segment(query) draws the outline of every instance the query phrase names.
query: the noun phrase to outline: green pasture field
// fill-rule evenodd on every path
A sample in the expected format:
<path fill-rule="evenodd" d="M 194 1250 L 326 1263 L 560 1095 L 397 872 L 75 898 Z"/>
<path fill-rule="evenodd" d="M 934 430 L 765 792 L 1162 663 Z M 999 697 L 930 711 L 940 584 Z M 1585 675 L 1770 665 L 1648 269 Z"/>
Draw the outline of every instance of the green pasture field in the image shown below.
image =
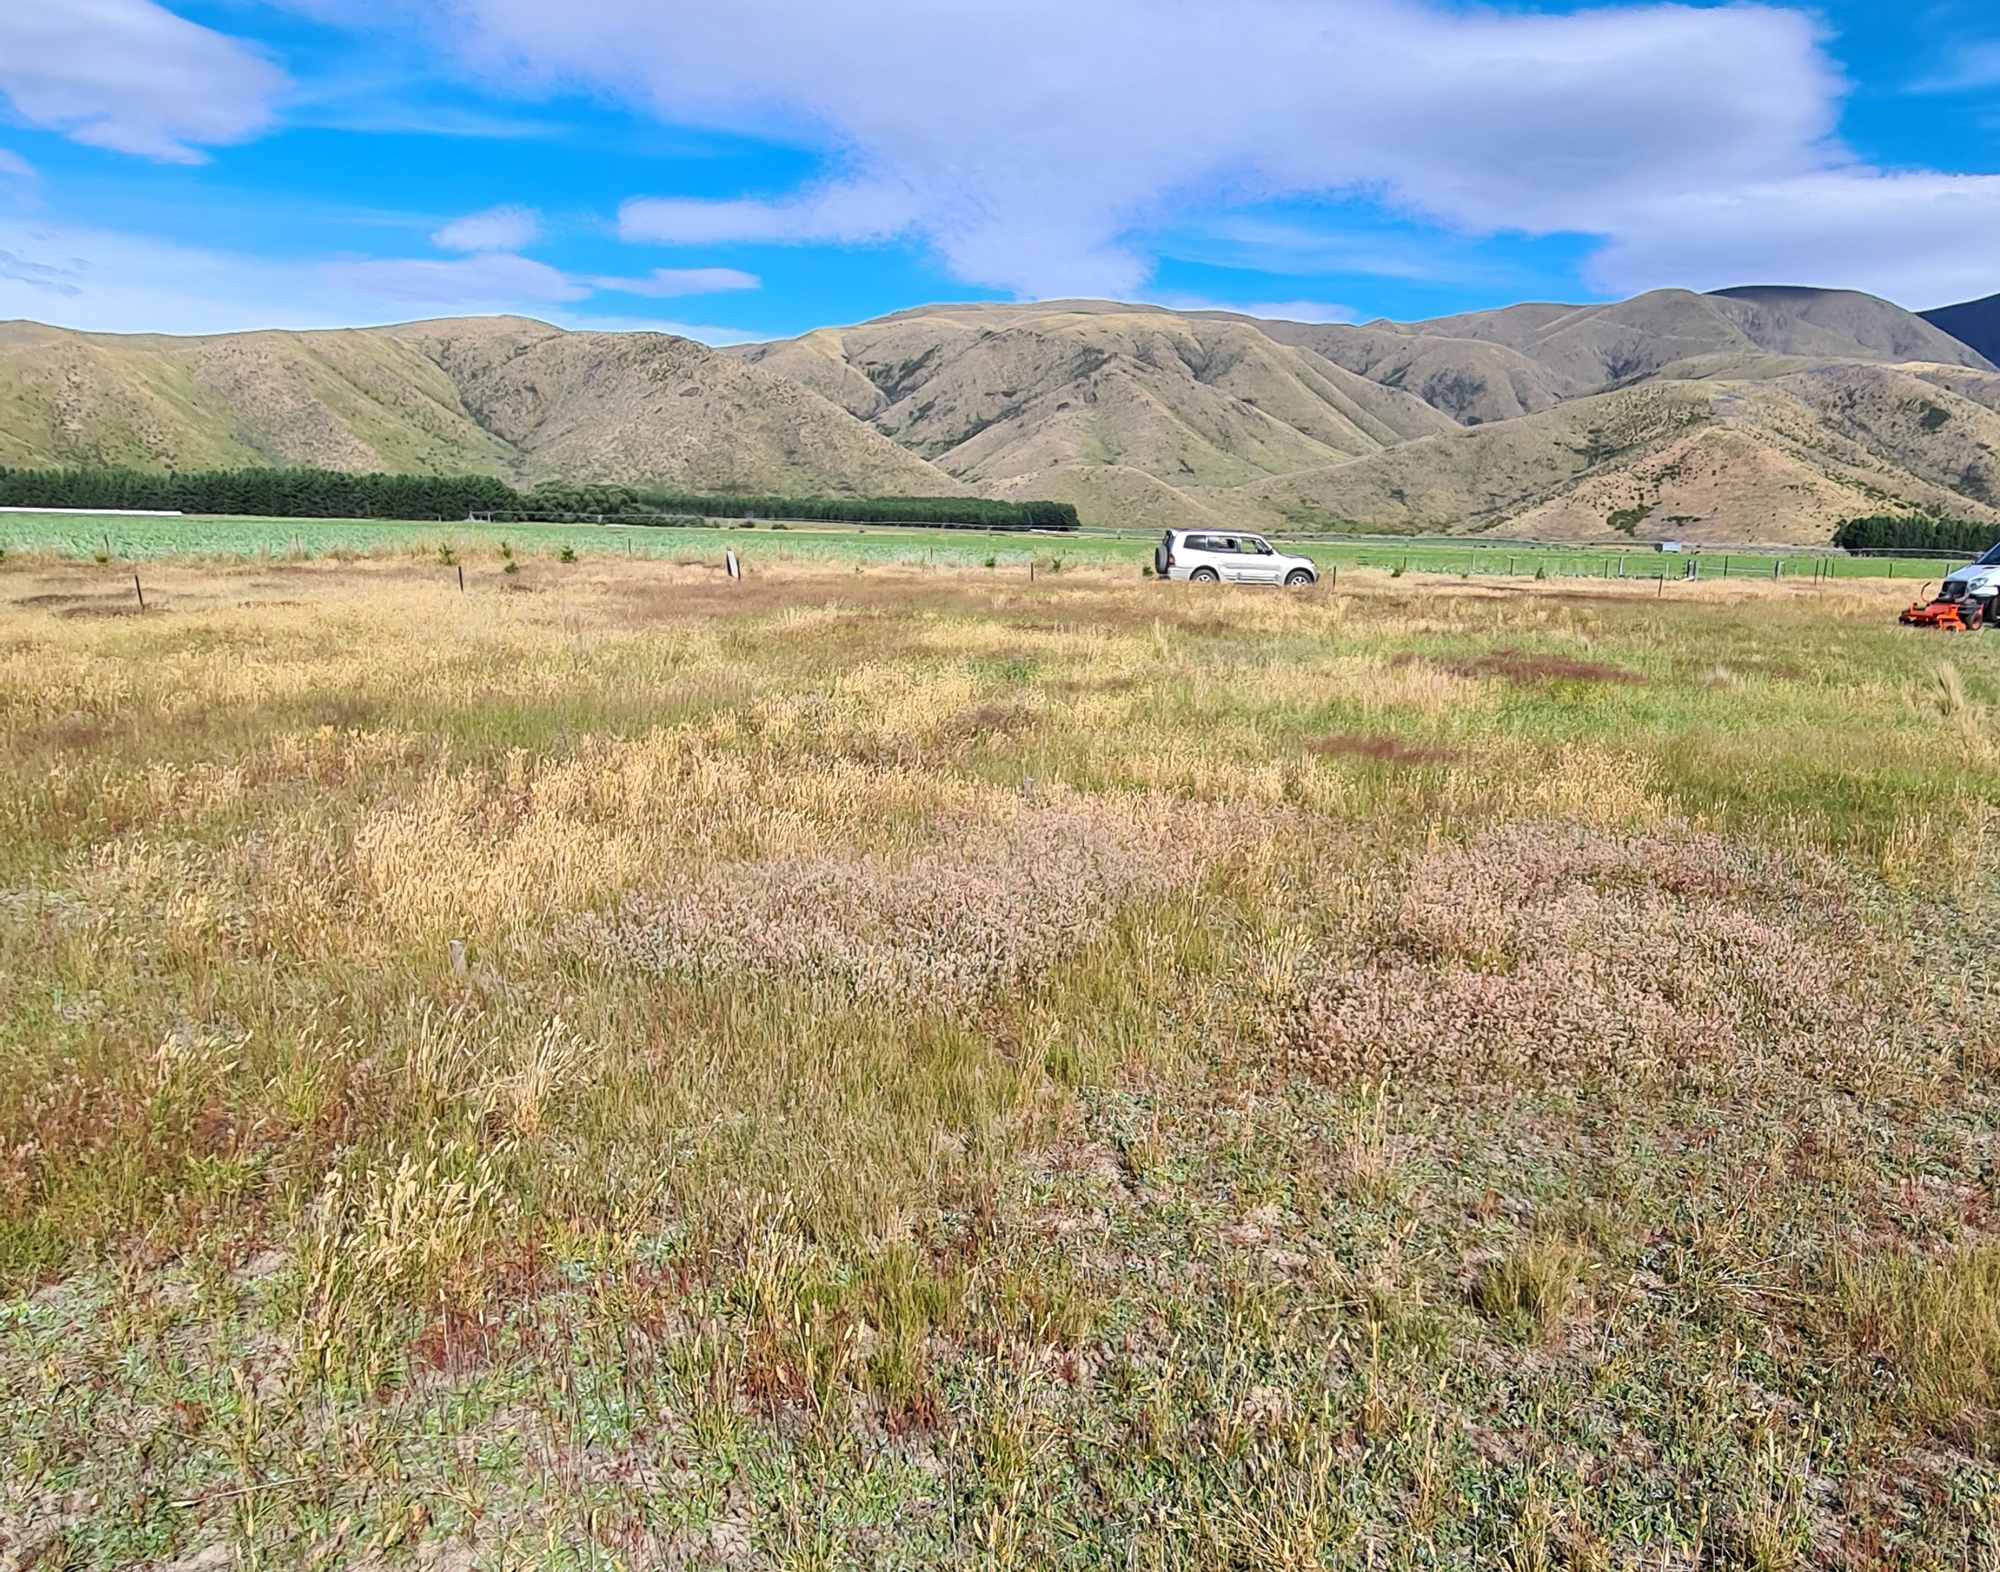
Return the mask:
<path fill-rule="evenodd" d="M 1087 529 L 1072 535 L 1035 535 L 898 525 L 645 526 L 211 517 L 154 518 L 0 513 L 0 550 L 128 560 L 400 554 L 451 556 L 466 561 L 497 557 L 504 542 L 522 560 L 572 551 L 683 560 L 717 561 L 727 546 L 745 560 L 842 561 L 1020 568 L 1090 562 L 1149 563 L 1157 531 Z M 1277 537 L 1281 543 L 1329 569 L 1356 566 L 1408 572 L 1509 576 L 1679 578 L 1693 553 L 1659 553 L 1644 545 L 1626 548 L 1423 537 L 1398 542 Z M 1708 550 L 1699 555 L 1701 577 L 1802 577 L 1938 579 L 1964 559 L 1863 558 L 1776 549 L 1766 552 Z"/>

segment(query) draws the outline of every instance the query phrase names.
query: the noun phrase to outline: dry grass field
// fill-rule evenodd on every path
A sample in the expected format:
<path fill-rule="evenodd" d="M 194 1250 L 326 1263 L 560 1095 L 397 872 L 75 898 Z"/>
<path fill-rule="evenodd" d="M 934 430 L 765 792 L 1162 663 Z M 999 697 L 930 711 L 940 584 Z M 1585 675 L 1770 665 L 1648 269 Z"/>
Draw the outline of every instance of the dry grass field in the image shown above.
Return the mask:
<path fill-rule="evenodd" d="M 481 573 L 466 595 L 418 560 L 151 566 L 142 616 L 119 569 L 15 554 L 0 565 L 0 1568 L 481 1567 L 1757 1568 L 2000 1565 L 2000 1015 L 1995 1006 L 2000 640 L 1899 633 L 1890 585 L 1463 582 L 1357 572 L 1303 595 L 1142 583 L 1128 565 L 1005 578 L 977 570 L 772 563 L 736 586 L 704 567 L 604 557 Z"/>

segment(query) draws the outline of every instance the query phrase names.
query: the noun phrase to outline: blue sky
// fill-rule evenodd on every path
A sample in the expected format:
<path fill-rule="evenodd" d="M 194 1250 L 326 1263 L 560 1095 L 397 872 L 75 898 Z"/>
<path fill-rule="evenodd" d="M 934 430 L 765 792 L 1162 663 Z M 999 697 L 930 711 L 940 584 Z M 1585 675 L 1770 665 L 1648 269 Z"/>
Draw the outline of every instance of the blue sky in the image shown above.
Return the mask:
<path fill-rule="evenodd" d="M 1918 308 L 2000 291 L 2000 5 L 1993 0 L 1830 0 L 1822 5 L 1462 4 L 1394 0 L 170 0 L 18 0 L 0 7 L 0 315 L 108 330 L 182 332 L 353 324 L 510 309 L 572 326 L 663 327 L 716 342 L 789 334 L 937 300 L 1108 296 L 1329 319 L 1416 318 L 1528 299 L 1605 300 L 1653 287 L 1798 282 L 1868 289 Z"/>

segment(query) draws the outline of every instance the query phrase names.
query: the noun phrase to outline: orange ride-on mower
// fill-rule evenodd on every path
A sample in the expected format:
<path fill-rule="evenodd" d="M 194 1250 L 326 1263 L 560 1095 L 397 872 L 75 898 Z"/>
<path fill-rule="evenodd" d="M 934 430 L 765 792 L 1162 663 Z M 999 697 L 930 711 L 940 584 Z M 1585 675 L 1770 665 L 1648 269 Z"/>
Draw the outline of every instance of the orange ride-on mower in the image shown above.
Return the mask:
<path fill-rule="evenodd" d="M 1899 615 L 1899 623 L 1908 626 L 1936 629 L 1948 632 L 1968 632 L 1978 630 L 1986 620 L 1990 607 L 1988 602 L 1967 594 L 1963 583 L 1948 580 L 1941 586 L 1937 596 L 1927 601 L 1920 598 Z"/>

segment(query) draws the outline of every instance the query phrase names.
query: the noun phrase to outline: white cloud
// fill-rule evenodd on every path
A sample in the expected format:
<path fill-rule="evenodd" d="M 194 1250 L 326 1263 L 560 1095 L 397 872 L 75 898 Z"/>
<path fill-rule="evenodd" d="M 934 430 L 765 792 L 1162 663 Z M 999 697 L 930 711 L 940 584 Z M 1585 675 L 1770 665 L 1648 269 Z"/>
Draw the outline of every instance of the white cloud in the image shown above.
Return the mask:
<path fill-rule="evenodd" d="M 596 289 L 652 298 L 669 298 L 760 289 L 761 281 L 756 275 L 734 268 L 709 267 L 686 269 L 655 268 L 648 276 L 633 278 L 598 276 L 586 281 Z"/>
<path fill-rule="evenodd" d="M 445 250 L 475 253 L 519 251 L 541 238 L 543 231 L 539 214 L 526 206 L 505 205 L 463 217 L 445 225 L 430 236 L 432 243 Z"/>
<path fill-rule="evenodd" d="M 0 193 L 22 198 L 31 198 L 39 191 L 40 181 L 38 173 L 27 160 L 7 149 L 0 147 Z"/>
<path fill-rule="evenodd" d="M 1974 91 L 2000 84 L 2000 42 L 1989 41 L 1949 49 L 1949 63 L 1943 71 L 1916 84 L 1916 91 L 1934 93 L 1950 93 Z"/>
<path fill-rule="evenodd" d="M 762 336 L 731 329 L 635 316 L 601 317 L 566 309 L 590 291 L 588 285 L 528 259 L 501 254 L 448 261 L 367 262 L 314 266 L 180 244 L 127 233 L 29 219 L 0 209 L 0 319 L 20 318 L 90 331 L 214 333 L 272 328 L 309 329 L 392 322 L 445 313 L 513 313 L 534 316 L 564 327 L 659 331 L 722 344 Z"/>
<path fill-rule="evenodd" d="M 819 146 L 844 172 L 820 187 L 775 201 L 637 200 L 620 215 L 628 239 L 675 243 L 923 238 L 960 279 L 1032 295 L 1133 293 L 1152 269 L 1143 236 L 1207 209 L 1304 196 L 1359 195 L 1462 232 L 1603 233 L 1673 197 L 1787 181 L 1840 161 L 1829 141 L 1842 88 L 1808 14 L 1769 4 L 1628 6 L 1550 16 L 1457 8 L 1406 0 L 1017 0 L 1001 7 L 942 0 L 596 0 L 437 0 L 441 38 L 478 68 L 526 85 L 597 84 L 673 120 L 777 135 Z"/>
<path fill-rule="evenodd" d="M 568 313 L 559 317 L 559 325 L 578 331 L 623 332 L 654 332 L 688 338 L 713 346 L 760 342 L 776 335 L 706 324 L 692 324 L 652 318 L 586 313 Z"/>
<path fill-rule="evenodd" d="M 1318 323 L 1352 323 L 1360 320 L 1360 313 L 1348 306 L 1308 299 L 1243 303 L 1222 302 L 1199 296 L 1169 293 L 1147 297 L 1158 304 L 1179 311 L 1205 311 L 1224 312 L 1270 320 Z"/>
<path fill-rule="evenodd" d="M 556 303 L 581 299 L 591 292 L 590 286 L 543 262 L 504 252 L 481 252 L 455 261 L 422 259 L 373 260 L 332 264 L 325 271 L 342 286 L 379 299 L 467 309 L 486 309 L 502 301 Z"/>
<path fill-rule="evenodd" d="M 625 202 L 619 213 L 620 236 L 628 241 L 688 245 L 740 242 L 786 243 L 817 242 L 868 243 L 889 240 L 922 221 L 923 205 L 918 193 L 883 182 L 853 180 L 831 183 L 787 199 L 772 202 L 749 199 L 713 200 L 642 198 Z"/>
<path fill-rule="evenodd" d="M 270 100 L 287 86 L 283 72 L 248 45 L 183 19 L 150 0 L 12 0 L 0 5 L 0 89 L 24 119 L 80 142 L 170 162 L 200 162 L 199 146 L 235 143 L 257 134 L 271 122 Z"/>
<path fill-rule="evenodd" d="M 1921 309 L 2000 292 L 2000 176 L 1894 172 L 1848 167 L 1720 192 L 1700 191 L 1664 197 L 1624 215 L 1617 236 L 1587 264 L 1586 278 L 1608 292 L 1627 293 L 1670 280 L 1698 290 L 1754 283 L 1807 283 L 1862 289 Z"/>

